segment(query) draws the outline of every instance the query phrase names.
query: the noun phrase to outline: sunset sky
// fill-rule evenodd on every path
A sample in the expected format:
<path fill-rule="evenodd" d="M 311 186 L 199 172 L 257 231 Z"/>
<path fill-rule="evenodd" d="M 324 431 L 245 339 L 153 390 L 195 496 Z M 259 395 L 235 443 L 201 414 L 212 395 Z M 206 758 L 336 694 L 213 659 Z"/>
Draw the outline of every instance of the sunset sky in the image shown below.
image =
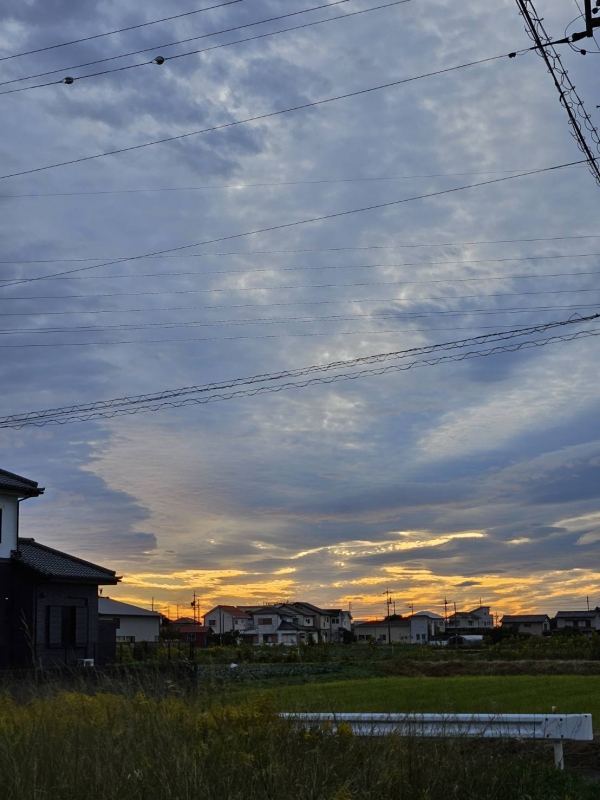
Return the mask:
<path fill-rule="evenodd" d="M 354 617 L 383 616 L 388 587 L 400 613 L 426 608 L 441 613 L 445 598 L 460 608 L 491 605 L 493 614 L 600 605 L 600 446 L 599 339 L 592 337 L 519 352 L 206 405 L 58 426 L 0 431 L 0 467 L 40 481 L 47 493 L 21 507 L 21 534 L 116 570 L 124 578 L 111 597 L 186 614 L 195 590 L 203 613 L 219 602 L 246 603 L 292 599 L 352 609 Z M 599 189 L 585 167 L 577 166 L 184 251 L 85 271 L 71 277 L 0 287 L 2 393 L 0 416 L 353 358 L 594 313 L 600 307 Z M 0 180 L 1 280 L 28 278 L 430 193 L 581 159 L 550 76 L 538 55 L 530 52 L 256 122 L 100 159 Z M 2 62 L 1 82 L 58 69 L 54 76 L 0 86 L 1 91 L 173 55 L 335 16 L 336 21 L 149 66 L 3 96 L 2 176 L 264 114 L 523 49 L 531 45 L 514 0 L 414 0 L 343 19 L 344 15 L 385 4 L 387 0 L 350 0 L 335 7 L 171 47 L 165 44 L 320 5 L 326 0 L 245 0 L 203 13 Z M 11 0 L 1 9 L 0 58 L 217 4 L 206 0 L 77 3 L 62 0 Z M 597 55 L 582 56 L 563 45 L 564 64 L 598 123 Z M 536 0 L 550 34 L 559 38 L 578 13 L 575 1 Z M 77 65 L 145 48 L 150 52 L 78 70 Z"/>

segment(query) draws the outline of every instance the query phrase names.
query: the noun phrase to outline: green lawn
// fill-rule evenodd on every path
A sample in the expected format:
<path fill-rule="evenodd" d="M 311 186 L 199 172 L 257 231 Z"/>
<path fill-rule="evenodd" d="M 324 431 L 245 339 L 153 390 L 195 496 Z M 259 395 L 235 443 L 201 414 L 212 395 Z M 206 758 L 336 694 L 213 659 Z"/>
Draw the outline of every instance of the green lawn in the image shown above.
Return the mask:
<path fill-rule="evenodd" d="M 420 678 L 389 677 L 276 687 L 273 691 L 280 711 L 384 712 L 549 713 L 553 705 L 562 713 L 593 713 L 594 726 L 600 730 L 600 676 L 476 676 L 478 677 Z"/>

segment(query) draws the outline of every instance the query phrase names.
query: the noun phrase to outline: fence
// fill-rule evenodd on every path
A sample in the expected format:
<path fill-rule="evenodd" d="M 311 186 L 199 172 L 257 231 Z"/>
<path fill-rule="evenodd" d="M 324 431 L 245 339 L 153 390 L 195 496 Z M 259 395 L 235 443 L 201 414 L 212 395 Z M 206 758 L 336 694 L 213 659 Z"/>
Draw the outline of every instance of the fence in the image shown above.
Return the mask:
<path fill-rule="evenodd" d="M 349 726 L 357 736 L 377 736 L 395 733 L 405 736 L 442 738 L 457 737 L 532 739 L 554 742 L 555 765 L 560 769 L 564 768 L 563 741 L 593 741 L 592 714 L 535 714 L 531 715 L 507 714 L 417 714 L 312 713 L 280 714 L 304 729 L 327 727 L 334 731 L 342 724 Z"/>

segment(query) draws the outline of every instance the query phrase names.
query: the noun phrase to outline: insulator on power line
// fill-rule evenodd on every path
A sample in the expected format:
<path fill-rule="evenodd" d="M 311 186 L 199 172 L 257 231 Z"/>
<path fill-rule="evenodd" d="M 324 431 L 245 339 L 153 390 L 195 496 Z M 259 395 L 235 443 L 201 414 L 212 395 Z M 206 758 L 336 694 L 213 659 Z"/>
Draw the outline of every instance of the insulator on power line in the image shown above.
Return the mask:
<path fill-rule="evenodd" d="M 154 60 L 154 63 L 158 64 L 156 65 L 161 65 L 165 62 L 165 58 L 161 56 L 157 56 Z"/>
<path fill-rule="evenodd" d="M 73 84 L 75 79 L 73 77 L 69 76 L 68 76 L 64 78 L 62 82 L 68 85 L 69 85 Z"/>

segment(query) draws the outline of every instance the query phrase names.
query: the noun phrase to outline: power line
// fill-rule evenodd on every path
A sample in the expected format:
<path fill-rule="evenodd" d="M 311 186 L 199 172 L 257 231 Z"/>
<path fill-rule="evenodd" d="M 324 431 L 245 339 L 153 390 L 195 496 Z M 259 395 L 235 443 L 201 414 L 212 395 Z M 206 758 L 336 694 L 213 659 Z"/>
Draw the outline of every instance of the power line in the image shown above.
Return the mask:
<path fill-rule="evenodd" d="M 172 338 L 130 340 L 72 342 L 0 344 L 0 349 L 27 349 L 69 347 L 137 345 L 176 344 L 262 340 L 314 338 L 352 336 L 395 335 L 399 333 L 428 333 L 435 331 L 479 330 L 492 328 L 497 328 L 497 325 L 493 326 L 472 325 L 446 328 L 420 328 L 400 329 L 396 328 L 388 329 L 367 329 L 321 332 L 248 335 Z M 582 308 L 581 306 L 550 306 L 548 312 L 559 309 Z M 508 312 L 511 313 L 529 313 L 532 309 L 525 309 L 521 312 Z M 464 312 L 450 312 L 455 316 Z M 422 313 L 418 318 L 430 316 Z M 493 314 L 498 314 L 503 312 L 489 312 Z M 599 308 L 596 304 L 590 308 Z"/>
<path fill-rule="evenodd" d="M 582 331 L 564 336 L 553 336 L 543 340 L 528 340 L 504 344 L 515 339 L 598 319 L 600 314 L 584 318 L 574 319 L 483 335 L 460 340 L 397 351 L 392 351 L 345 361 L 338 361 L 275 373 L 269 373 L 217 383 L 186 387 L 149 394 L 117 398 L 72 406 L 32 412 L 0 418 L 0 427 L 20 428 L 26 425 L 64 424 L 68 421 L 81 421 L 96 418 L 136 413 L 143 410 L 156 410 L 167 405 L 212 402 L 244 395 L 308 386 L 314 384 L 363 377 L 367 375 L 382 374 L 391 370 L 406 370 L 418 365 L 437 365 L 446 361 L 459 360 L 502 352 L 512 352 L 530 346 L 540 346 L 558 341 L 570 341 L 584 335 L 597 335 L 600 331 Z M 354 369 L 363 365 L 378 364 L 446 351 L 459 350 L 491 343 L 495 346 L 485 351 L 466 351 L 457 356 L 438 356 L 432 360 L 413 361 L 355 373 L 339 373 L 340 369 Z M 320 376 L 333 370 L 339 374 L 331 376 L 312 378 L 306 381 L 273 385 L 268 384 L 316 374 Z M 226 389 L 234 389 L 239 386 L 252 386 L 253 388 L 233 391 L 226 395 L 214 395 Z M 196 395 L 209 395 L 202 398 Z"/>
<path fill-rule="evenodd" d="M 80 38 L 66 42 L 51 45 L 2 57 L 0 57 L 0 61 L 4 61 L 28 55 L 34 54 L 68 46 L 137 29 L 189 16 L 241 2 L 243 0 L 228 0 L 217 5 L 210 6 L 175 15 L 130 26 L 115 30 Z"/>
<path fill-rule="evenodd" d="M 532 0 L 516 0 L 526 24 L 526 30 L 531 39 L 535 44 L 535 48 L 545 64 L 553 79 L 556 88 L 559 94 L 560 100 L 568 115 L 571 132 L 581 151 L 585 156 L 591 172 L 600 186 L 600 168 L 596 157 L 593 153 L 581 128 L 580 119 L 582 120 L 592 138 L 598 153 L 600 153 L 600 137 L 578 93 L 567 72 L 562 65 L 561 57 L 554 47 L 534 6 Z"/>
<path fill-rule="evenodd" d="M 147 259 L 164 259 L 205 258 L 229 256 L 267 255 L 280 254 L 291 254 L 323 252 L 411 249 L 431 247 L 451 247 L 498 244 L 565 241 L 587 239 L 600 239 L 600 234 L 583 234 L 579 235 L 513 239 L 465 241 L 461 242 L 448 242 L 384 245 L 356 246 L 343 246 L 324 248 L 308 248 L 204 253 L 190 253 L 174 255 L 155 255 L 139 256 L 136 260 Z M 78 263 L 94 261 L 104 261 L 113 257 L 88 257 L 84 258 L 35 259 L 19 260 L 0 260 L 0 264 L 69 263 Z M 116 257 L 111 263 L 119 263 L 128 261 L 128 257 Z M 38 280 L 55 278 L 51 276 L 40 276 Z M 84 278 L 64 278 L 64 280 L 78 280 Z M 101 264 L 93 268 L 99 268 L 106 265 Z M 171 251 L 162 251 L 166 253 Z"/>
<path fill-rule="evenodd" d="M 431 261 L 372 264 L 356 264 L 278 267 L 265 267 L 250 269 L 210 270 L 197 270 L 193 271 L 103 275 L 49 278 L 47 280 L 69 280 L 135 280 L 158 277 L 181 277 L 222 275 L 233 276 L 279 272 L 303 272 L 358 269 L 383 269 L 413 267 L 421 267 L 499 263 L 507 263 L 544 260 L 558 260 L 593 257 L 600 257 L 600 253 L 578 253 L 576 254 L 541 255 L 492 259 L 482 259 Z M 600 274 L 597 270 L 517 275 L 503 275 L 496 277 L 443 278 L 414 281 L 402 281 L 397 283 L 412 285 L 438 283 L 457 283 L 477 281 L 501 281 L 513 279 L 590 276 Z M 0 284 L 9 283 L 16 278 L 0 278 Z M 95 292 L 93 295 L 79 295 L 79 297 L 97 296 Z M 46 280 L 42 276 L 40 280 Z"/>
<path fill-rule="evenodd" d="M 357 178 L 323 179 L 299 181 L 266 182 L 242 184 L 207 185 L 180 187 L 161 187 L 132 189 L 64 192 L 8 194 L 0 194 L 0 199 L 9 198 L 13 199 L 57 197 L 88 196 L 96 196 L 122 194 L 174 192 L 213 190 L 222 190 L 294 186 L 348 183 L 373 182 L 384 182 L 419 179 L 425 179 L 490 175 L 497 174 L 509 174 L 523 172 L 523 168 L 515 169 L 451 173 L 423 174 L 377 177 Z"/>
<path fill-rule="evenodd" d="M 408 2 L 411 0 L 394 0 L 392 2 L 382 5 L 303 24 L 265 33 L 250 37 L 170 56 L 160 56 L 144 62 L 103 70 L 96 72 L 62 79 L 3 91 L 0 95 L 14 93 L 63 84 L 71 84 L 80 80 L 102 76 L 150 65 L 161 65 L 168 61 L 199 54 L 219 49 L 274 36 L 284 33 L 312 27 L 329 22 L 342 20 L 369 12 L 388 8 Z M 336 2 L 299 12 L 294 12 L 295 15 L 347 2 L 350 0 L 336 0 Z M 0 83 L 0 86 L 10 83 L 26 80 L 22 78 Z M 66 71 L 63 69 L 51 71 L 46 75 Z"/>
<path fill-rule="evenodd" d="M 198 247 L 247 237 L 253 235 L 291 228 L 313 223 L 347 216 L 368 211 L 391 207 L 418 200 L 446 195 L 473 188 L 495 184 L 522 177 L 554 171 L 572 166 L 585 161 L 577 161 L 545 168 L 541 168 L 527 172 L 447 189 L 402 199 L 320 216 L 292 222 L 220 237 L 135 256 L 117 259 L 99 264 L 63 271 L 45 276 L 19 279 L 6 284 L 0 288 L 32 282 L 74 273 L 97 269 L 115 264 L 192 249 Z"/>
<path fill-rule="evenodd" d="M 165 143 L 182 140 L 194 136 L 214 131 L 228 129 L 235 126 L 268 119 L 285 114 L 320 106 L 328 103 L 359 96 L 440 75 L 509 57 L 514 54 L 503 54 L 497 56 L 489 57 L 410 77 L 324 99 L 301 104 L 255 116 L 185 133 L 135 145 L 89 156 L 82 157 L 0 176 L 0 180 L 22 176 L 65 166 L 89 161 L 126 152 L 130 152 Z"/>
<path fill-rule="evenodd" d="M 390 310 L 381 312 L 327 315 L 307 317 L 279 317 L 206 320 L 128 323 L 105 325 L 80 325 L 64 327 L 54 327 L 16 328 L 0 329 L 0 336 L 30 334 L 41 335 L 80 332 L 110 332 L 118 330 L 128 331 L 139 330 L 168 329 L 200 327 L 231 327 L 265 325 L 302 324 L 320 322 L 329 322 L 336 323 L 361 319 L 395 319 L 399 318 L 429 316 L 438 312 L 401 311 Z M 469 316 L 471 309 L 445 310 L 439 313 Z M 502 314 L 506 309 L 495 309 L 474 310 L 474 313 L 487 313 Z M 444 301 L 450 299 L 465 299 L 463 298 L 416 298 L 417 301 Z M 146 309 L 143 313 L 153 313 L 166 309 Z M 495 297 L 495 295 L 475 296 L 471 299 L 481 299 L 485 297 Z M 572 308 L 589 308 L 589 303 L 582 306 L 577 305 Z M 169 310 L 196 310 L 182 308 Z M 592 305 L 594 308 L 599 306 L 600 302 Z M 44 316 L 43 312 L 34 316 Z M 533 308 L 526 311 L 534 311 L 537 309 Z M 507 313 L 513 310 L 506 308 Z M 415 302 L 409 299 L 405 302 Z M 340 305 L 340 300 L 334 303 Z M 265 306 L 258 306 L 261 310 Z M 377 302 L 387 302 L 382 300 Z"/>
<path fill-rule="evenodd" d="M 333 0 L 332 2 L 302 10 L 239 25 L 189 38 L 168 43 L 164 43 L 142 49 L 79 64 L 35 74 L 0 82 L 1 86 L 79 69 L 149 52 L 154 52 L 169 47 L 214 36 L 264 24 L 326 8 L 330 6 L 336 6 L 350 1 L 348 0 Z"/>

